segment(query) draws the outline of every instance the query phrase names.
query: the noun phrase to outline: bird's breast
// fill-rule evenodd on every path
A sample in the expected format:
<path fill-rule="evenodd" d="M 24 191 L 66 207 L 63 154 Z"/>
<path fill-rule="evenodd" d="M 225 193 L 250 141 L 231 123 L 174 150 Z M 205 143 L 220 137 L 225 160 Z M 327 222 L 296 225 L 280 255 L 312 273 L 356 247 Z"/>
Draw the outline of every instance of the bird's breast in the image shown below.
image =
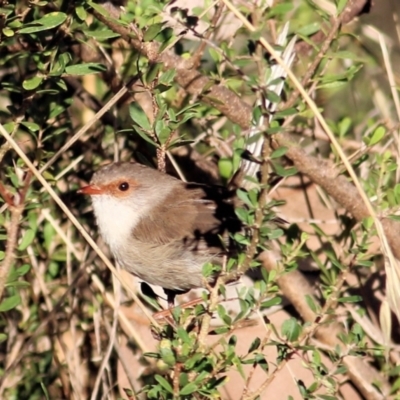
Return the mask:
<path fill-rule="evenodd" d="M 129 242 L 133 230 L 140 219 L 140 212 L 131 204 L 122 202 L 110 196 L 102 195 L 104 196 L 93 196 L 93 207 L 100 233 L 104 240 L 109 246 L 113 254 L 119 248 Z"/>

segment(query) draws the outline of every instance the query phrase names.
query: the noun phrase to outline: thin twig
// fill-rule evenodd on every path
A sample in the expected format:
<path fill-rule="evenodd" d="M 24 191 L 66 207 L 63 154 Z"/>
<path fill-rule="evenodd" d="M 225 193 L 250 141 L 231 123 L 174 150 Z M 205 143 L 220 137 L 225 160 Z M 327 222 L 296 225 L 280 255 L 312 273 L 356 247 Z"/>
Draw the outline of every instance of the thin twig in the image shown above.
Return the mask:
<path fill-rule="evenodd" d="M 95 382 L 90 399 L 95 400 L 97 396 L 103 376 L 105 370 L 109 362 L 110 356 L 116 342 L 116 338 L 118 322 L 118 318 L 120 301 L 120 295 L 116 295 L 116 299 L 117 306 L 114 308 L 113 323 L 109 333 L 109 341 L 108 346 L 105 352 L 102 356 L 102 361 L 97 374 Z"/>
<path fill-rule="evenodd" d="M 5 256 L 1 265 L 0 270 L 0 300 L 2 299 L 5 287 L 9 273 L 14 262 L 16 258 L 16 247 L 18 238 L 19 226 L 22 214 L 24 210 L 24 204 L 20 204 L 18 205 L 14 205 L 11 209 L 11 217 L 7 229 L 7 238 Z"/>
<path fill-rule="evenodd" d="M 4 187 L 0 182 L 0 194 L 4 196 L 4 200 L 11 206 L 11 216 L 9 224 L 7 228 L 7 237 L 5 257 L 0 268 L 0 300 L 2 299 L 7 279 L 11 268 L 16 258 L 16 247 L 18 238 L 19 226 L 24 207 L 25 199 L 30 183 L 31 174 L 29 172 L 25 177 L 22 189 L 12 198 L 8 191 Z M 0 125 L 3 130 L 4 128 Z"/>

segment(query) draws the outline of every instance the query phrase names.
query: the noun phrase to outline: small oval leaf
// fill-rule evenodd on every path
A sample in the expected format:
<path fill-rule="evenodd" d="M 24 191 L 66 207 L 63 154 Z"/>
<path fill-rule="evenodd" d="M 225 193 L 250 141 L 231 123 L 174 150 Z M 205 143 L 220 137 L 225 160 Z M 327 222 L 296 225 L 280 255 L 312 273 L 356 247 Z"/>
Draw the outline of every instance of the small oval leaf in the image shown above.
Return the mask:
<path fill-rule="evenodd" d="M 25 234 L 19 246 L 18 245 L 18 250 L 21 251 L 25 250 L 32 242 L 35 237 L 35 231 L 31 229 L 28 229 L 25 233 Z"/>
<path fill-rule="evenodd" d="M 20 304 L 21 300 L 19 295 L 13 295 L 13 296 L 6 298 L 0 303 L 0 312 L 5 312 L 10 310 L 16 307 Z"/>
<path fill-rule="evenodd" d="M 106 71 L 106 67 L 104 65 L 97 63 L 87 63 L 83 64 L 79 64 L 68 66 L 65 68 L 65 72 L 69 75 L 81 75 L 94 74 Z"/>
<path fill-rule="evenodd" d="M 67 18 L 67 14 L 60 12 L 52 12 L 47 14 L 41 18 L 29 24 L 25 27 L 19 30 L 19 34 L 26 34 L 39 32 L 47 30 L 52 29 L 64 23 Z"/>
<path fill-rule="evenodd" d="M 25 80 L 24 80 L 22 85 L 25 90 L 33 90 L 37 88 L 42 82 L 43 81 L 43 77 L 41 77 L 35 76 L 35 77 Z"/>

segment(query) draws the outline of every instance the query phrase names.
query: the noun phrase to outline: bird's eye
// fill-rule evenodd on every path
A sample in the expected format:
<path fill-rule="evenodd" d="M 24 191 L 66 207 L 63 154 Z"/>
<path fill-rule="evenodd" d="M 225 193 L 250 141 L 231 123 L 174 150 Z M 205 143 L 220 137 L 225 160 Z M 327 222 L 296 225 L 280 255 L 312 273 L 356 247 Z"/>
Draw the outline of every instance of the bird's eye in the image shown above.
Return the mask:
<path fill-rule="evenodd" d="M 122 182 L 119 186 L 119 188 L 118 186 L 119 190 L 123 191 L 127 191 L 129 188 L 129 183 L 127 182 Z"/>

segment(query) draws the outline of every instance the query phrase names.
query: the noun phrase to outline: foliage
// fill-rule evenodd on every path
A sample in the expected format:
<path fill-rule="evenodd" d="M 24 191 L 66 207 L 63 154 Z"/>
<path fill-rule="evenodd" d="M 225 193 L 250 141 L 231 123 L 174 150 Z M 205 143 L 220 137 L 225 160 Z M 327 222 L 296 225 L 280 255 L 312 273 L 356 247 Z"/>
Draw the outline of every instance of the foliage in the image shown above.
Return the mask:
<path fill-rule="evenodd" d="M 337 147 L 328 140 L 307 103 L 289 77 L 280 96 L 273 89 L 281 79 L 267 80 L 276 61 L 265 48 L 263 40 L 274 45 L 286 22 L 290 20 L 289 39 L 297 34 L 296 57 L 292 70 L 306 91 L 310 93 L 353 168 L 378 217 L 398 223 L 396 212 L 400 201 L 398 124 L 388 82 L 395 79 L 387 63 L 387 77 L 383 72 L 380 51 L 366 39 L 363 20 L 349 26 L 344 24 L 355 17 L 341 0 L 325 10 L 313 2 L 236 2 L 232 10 L 244 16 L 240 24 L 224 0 L 209 7 L 202 3 L 190 10 L 152 0 L 129 0 L 121 6 L 120 2 L 22 0 L 0 3 L 0 120 L 2 127 L 0 201 L 0 398 L 113 398 L 186 399 L 221 398 L 264 399 L 275 395 L 274 381 L 279 380 L 287 366 L 297 367 L 293 382 L 282 389 L 281 398 L 355 398 L 354 387 L 362 397 L 371 392 L 371 398 L 400 397 L 397 359 L 393 345 L 399 337 L 392 333 L 390 311 L 383 282 L 389 267 L 377 243 L 376 228 L 349 177 Z M 175 308 L 161 320 L 149 322 L 127 291 L 111 290 L 112 276 L 70 215 L 60 208 L 53 191 L 94 238 L 98 236 L 88 201 L 76 193 L 104 161 L 133 159 L 192 181 L 227 185 L 236 177 L 250 141 L 262 140 L 262 152 L 250 159 L 260 166 L 260 174 L 244 178 L 247 184 L 236 192 L 243 205 L 235 211 L 246 228 L 232 237 L 242 251 L 227 260 L 214 288 L 201 292 L 199 300 Z M 142 284 L 141 298 L 152 312 L 160 308 L 154 290 Z M 250 274 L 253 284 L 232 286 L 231 279 Z M 396 259 L 396 249 L 391 238 L 393 225 L 383 226 Z M 252 124 L 264 124 L 248 142 L 247 138 Z M 276 209 L 282 215 L 289 223 L 276 225 Z M 33 171 L 39 170 L 48 186 L 44 187 Z M 204 274 L 215 273 L 216 266 L 206 264 Z M 125 360 L 127 354 L 136 356 L 131 367 Z M 278 107 L 276 112 L 265 106 L 265 100 Z M 356 379 L 357 372 L 375 377 Z M 289 40 L 274 49 L 283 51 Z M 308 209 L 306 220 L 300 209 Z M 34 164 L 28 166 L 23 155 Z"/>

